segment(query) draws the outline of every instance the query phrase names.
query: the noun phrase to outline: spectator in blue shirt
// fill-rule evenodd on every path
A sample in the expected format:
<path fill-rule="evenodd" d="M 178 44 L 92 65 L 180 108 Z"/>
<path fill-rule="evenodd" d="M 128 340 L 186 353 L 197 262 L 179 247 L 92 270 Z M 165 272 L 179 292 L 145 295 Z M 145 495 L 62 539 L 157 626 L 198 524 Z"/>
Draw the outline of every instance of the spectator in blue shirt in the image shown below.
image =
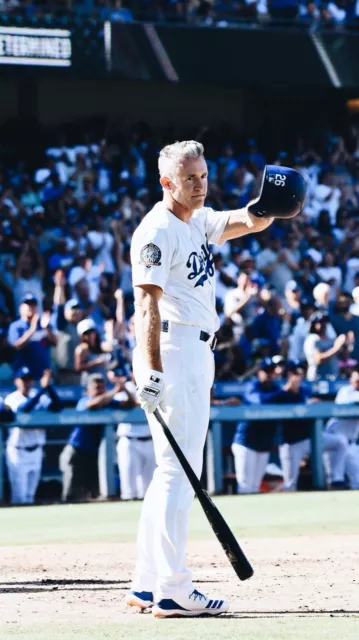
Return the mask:
<path fill-rule="evenodd" d="M 24 366 L 29 368 L 34 380 L 39 380 L 47 370 L 51 370 L 50 347 L 56 345 L 57 339 L 50 321 L 50 312 L 43 312 L 40 318 L 38 311 L 38 301 L 31 293 L 27 293 L 22 297 L 19 309 L 20 319 L 16 320 L 10 324 L 8 336 L 9 344 L 13 346 L 16 350 L 15 357 L 13 363 L 14 370 Z"/>
<path fill-rule="evenodd" d="M 252 336 L 254 338 L 261 338 L 268 339 L 270 342 L 272 351 L 271 355 L 277 354 L 279 350 L 279 341 L 281 333 L 282 317 L 280 314 L 281 306 L 278 298 L 272 297 L 266 302 L 264 311 L 255 318 L 251 326 Z"/>
<path fill-rule="evenodd" d="M 98 453 L 100 444 L 104 434 L 104 424 L 91 424 L 91 426 L 77 426 L 72 430 L 68 443 L 63 450 L 60 456 L 60 468 L 63 474 L 63 486 L 62 497 L 63 501 L 77 501 L 90 498 L 95 499 L 99 494 L 98 467 Z M 103 409 L 126 409 L 135 407 L 137 403 L 135 399 L 125 386 L 126 378 L 116 378 L 115 386 L 111 390 L 106 390 L 105 377 L 99 373 L 93 373 L 88 379 L 86 396 L 80 399 L 76 407 L 77 411 L 95 411 Z M 114 396 L 121 391 L 127 394 L 127 401 L 115 401 Z"/>

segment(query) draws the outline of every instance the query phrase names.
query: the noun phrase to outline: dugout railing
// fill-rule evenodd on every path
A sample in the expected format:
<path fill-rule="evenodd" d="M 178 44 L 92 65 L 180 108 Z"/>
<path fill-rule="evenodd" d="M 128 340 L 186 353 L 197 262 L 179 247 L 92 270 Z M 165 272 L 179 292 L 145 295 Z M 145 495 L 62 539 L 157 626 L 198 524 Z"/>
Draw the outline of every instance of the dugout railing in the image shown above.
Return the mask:
<path fill-rule="evenodd" d="M 331 417 L 351 418 L 359 416 L 359 405 L 342 405 L 329 402 L 320 402 L 312 405 L 300 405 L 296 404 L 264 406 L 211 407 L 210 424 L 206 446 L 205 462 L 208 492 L 212 494 L 219 494 L 223 492 L 224 483 L 223 428 L 224 424 L 230 422 L 260 420 L 281 422 L 293 419 L 313 420 L 311 456 L 312 460 L 313 488 L 322 490 L 326 486 L 323 458 L 322 434 L 325 421 Z M 6 430 L 15 426 L 30 428 L 52 428 L 77 425 L 84 425 L 88 427 L 101 424 L 105 426 L 104 437 L 100 451 L 99 462 L 100 484 L 103 493 L 109 497 L 116 495 L 115 471 L 115 428 L 121 422 L 143 423 L 144 415 L 141 409 L 122 411 L 103 410 L 94 412 L 78 412 L 72 409 L 64 409 L 61 413 L 37 412 L 32 414 L 18 413 L 13 423 L 1 423 L 0 436 L 0 502 L 4 500 Z"/>

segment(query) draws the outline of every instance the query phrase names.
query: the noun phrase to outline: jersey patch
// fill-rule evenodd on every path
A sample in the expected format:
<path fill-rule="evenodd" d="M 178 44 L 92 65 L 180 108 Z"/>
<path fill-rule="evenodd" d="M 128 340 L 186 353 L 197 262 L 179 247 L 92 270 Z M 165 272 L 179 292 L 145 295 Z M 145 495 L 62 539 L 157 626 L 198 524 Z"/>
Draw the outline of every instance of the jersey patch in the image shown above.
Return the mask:
<path fill-rule="evenodd" d="M 161 266 L 161 255 L 162 257 L 161 251 L 159 247 L 153 243 L 149 243 L 144 246 L 141 250 L 140 255 L 140 263 L 148 268 L 155 266 Z"/>

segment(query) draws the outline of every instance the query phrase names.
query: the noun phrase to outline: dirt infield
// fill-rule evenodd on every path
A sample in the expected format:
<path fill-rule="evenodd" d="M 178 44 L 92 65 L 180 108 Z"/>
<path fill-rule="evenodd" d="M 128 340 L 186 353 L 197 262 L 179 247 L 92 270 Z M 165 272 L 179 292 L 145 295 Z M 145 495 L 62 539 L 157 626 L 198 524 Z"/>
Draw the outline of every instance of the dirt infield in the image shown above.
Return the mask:
<path fill-rule="evenodd" d="M 243 540 L 243 544 L 255 569 L 255 577 L 244 583 L 239 583 L 217 542 L 189 542 L 189 562 L 193 569 L 197 587 L 210 594 L 226 597 L 231 601 L 231 616 L 240 618 L 255 617 L 342 615 L 359 618 L 359 577 L 357 569 L 359 535 L 327 536 L 254 539 Z M 94 623 L 109 620 L 116 622 L 137 614 L 124 605 L 124 596 L 128 588 L 135 555 L 135 546 L 129 543 L 95 543 L 42 546 L 5 547 L 0 550 L 1 575 L 0 580 L 0 594 L 1 626 L 16 624 L 50 623 L 56 619 L 70 624 L 83 620 Z"/>

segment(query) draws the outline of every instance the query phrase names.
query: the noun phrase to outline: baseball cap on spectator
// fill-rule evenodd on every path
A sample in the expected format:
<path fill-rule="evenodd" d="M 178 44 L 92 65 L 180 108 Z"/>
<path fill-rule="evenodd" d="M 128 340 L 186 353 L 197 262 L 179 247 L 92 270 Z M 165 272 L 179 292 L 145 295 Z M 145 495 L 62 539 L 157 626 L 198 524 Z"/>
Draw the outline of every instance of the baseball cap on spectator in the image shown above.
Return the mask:
<path fill-rule="evenodd" d="M 69 300 L 65 303 L 64 309 L 67 310 L 72 310 L 80 307 L 79 303 L 77 299 L 74 298 Z"/>
<path fill-rule="evenodd" d="M 29 292 L 25 294 L 24 295 L 20 300 L 20 304 L 38 304 L 38 301 L 36 297 L 30 292 Z"/>
<path fill-rule="evenodd" d="M 23 366 L 16 370 L 14 376 L 15 380 L 17 378 L 26 379 L 24 378 L 33 379 L 33 376 L 29 368 L 25 366 Z"/>
<path fill-rule="evenodd" d="M 262 359 L 258 365 L 257 368 L 258 371 L 262 370 L 266 371 L 273 370 L 275 369 L 276 365 L 270 357 L 268 357 L 263 359 Z"/>
<path fill-rule="evenodd" d="M 51 170 L 48 168 L 41 168 L 41 169 L 36 170 L 34 179 L 36 183 L 40 184 L 44 182 L 51 174 Z"/>
<path fill-rule="evenodd" d="M 285 288 L 285 290 L 288 291 L 293 291 L 300 290 L 300 287 L 295 280 L 290 280 L 286 283 Z"/>
<path fill-rule="evenodd" d="M 317 264 L 319 264 L 322 262 L 323 258 L 322 254 L 317 250 L 313 248 L 311 248 L 307 250 L 304 255 L 309 256 L 311 257 L 313 261 Z"/>
<path fill-rule="evenodd" d="M 242 263 L 248 261 L 253 261 L 254 259 L 251 253 L 247 250 L 244 250 L 240 253 L 239 258 L 239 263 Z"/>
<path fill-rule="evenodd" d="M 82 280 L 86 277 L 86 272 L 84 268 L 79 266 L 75 266 L 71 271 L 69 276 L 69 280 L 68 281 L 70 286 L 74 287 Z"/>
<path fill-rule="evenodd" d="M 93 319 L 89 318 L 86 318 L 78 323 L 77 328 L 77 332 L 79 336 L 81 336 L 85 334 L 85 333 L 89 331 L 96 330 L 96 324 Z"/>
<path fill-rule="evenodd" d="M 293 373 L 304 372 L 304 368 L 303 364 L 299 361 L 290 360 L 285 364 L 286 373 L 291 372 Z"/>

